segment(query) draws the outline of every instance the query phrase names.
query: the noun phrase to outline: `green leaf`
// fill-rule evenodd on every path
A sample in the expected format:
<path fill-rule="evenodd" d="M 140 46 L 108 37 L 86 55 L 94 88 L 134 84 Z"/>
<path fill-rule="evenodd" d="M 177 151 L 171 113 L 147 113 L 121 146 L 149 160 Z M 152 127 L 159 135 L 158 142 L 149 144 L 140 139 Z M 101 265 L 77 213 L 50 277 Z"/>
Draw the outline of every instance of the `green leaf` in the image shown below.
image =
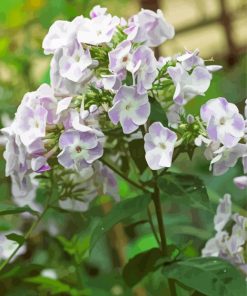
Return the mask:
<path fill-rule="evenodd" d="M 71 288 L 70 287 L 69 285 L 63 283 L 58 280 L 40 276 L 35 276 L 37 277 L 26 278 L 25 281 L 30 283 L 37 284 L 41 287 L 40 288 L 50 292 L 53 295 L 59 294 L 60 296 L 60 293 L 69 293 Z"/>
<path fill-rule="evenodd" d="M 162 254 L 159 248 L 153 248 L 149 250 L 139 254 L 129 260 L 129 261 L 125 266 L 123 270 L 123 277 L 127 285 L 131 287 L 135 285 L 150 272 L 154 270 L 156 262 L 162 257 Z"/>
<path fill-rule="evenodd" d="M 135 197 L 127 199 L 115 204 L 110 213 L 104 217 L 103 217 L 102 221 L 95 229 L 92 235 L 90 246 L 91 251 L 92 249 L 98 240 L 108 231 L 115 225 L 126 219 L 147 208 L 147 207 L 151 200 L 150 196 L 146 194 Z"/>
<path fill-rule="evenodd" d="M 165 112 L 161 106 L 159 102 L 158 102 L 154 99 L 150 99 L 151 105 L 151 112 L 149 118 L 150 121 L 153 122 L 159 121 L 160 122 L 164 125 L 167 125 L 168 120 Z"/>
<path fill-rule="evenodd" d="M 181 283 L 206 295 L 211 296 L 217 296 L 221 295 L 228 296 L 243 295 L 247 295 L 247 288 L 245 278 L 241 272 L 228 262 L 222 259 L 218 258 L 211 257 L 209 258 L 195 258 L 189 259 L 185 261 L 180 261 L 172 264 L 163 268 L 164 275 Z"/>
<path fill-rule="evenodd" d="M 15 241 L 20 245 L 23 244 L 25 240 L 24 236 L 14 233 L 12 233 L 5 236 L 10 240 Z"/>
<path fill-rule="evenodd" d="M 9 206 L 5 206 L 1 205 L 0 214 L 1 215 L 5 215 L 18 214 L 26 212 L 30 212 L 28 213 L 39 216 L 39 212 L 36 211 L 32 209 L 28 206 L 21 207 Z"/>
<path fill-rule="evenodd" d="M 213 210 L 209 201 L 208 194 L 203 182 L 201 179 L 193 175 L 186 174 L 174 173 L 165 172 L 165 174 L 160 176 L 158 180 L 158 183 L 161 190 L 163 192 L 168 196 L 173 197 L 177 197 L 184 203 L 192 207 L 207 211 L 213 213 Z"/>
<path fill-rule="evenodd" d="M 144 142 L 144 140 L 142 139 L 136 139 L 130 142 L 129 143 L 129 149 L 131 156 L 135 163 L 137 167 L 141 174 L 144 172 L 147 167 L 147 163 L 145 159 Z"/>

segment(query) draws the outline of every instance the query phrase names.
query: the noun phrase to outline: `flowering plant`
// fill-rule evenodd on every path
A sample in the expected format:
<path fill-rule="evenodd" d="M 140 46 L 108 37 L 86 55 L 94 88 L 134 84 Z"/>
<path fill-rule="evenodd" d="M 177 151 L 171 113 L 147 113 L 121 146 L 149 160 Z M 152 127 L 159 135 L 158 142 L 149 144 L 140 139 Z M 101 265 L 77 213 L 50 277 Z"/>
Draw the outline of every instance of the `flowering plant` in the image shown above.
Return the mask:
<path fill-rule="evenodd" d="M 159 270 L 167 280 L 171 295 L 178 295 L 178 289 L 197 291 L 206 295 L 231 295 L 244 293 L 245 283 L 243 274 L 247 274 L 246 262 L 247 218 L 237 214 L 232 215 L 230 196 L 226 194 L 218 207 L 214 221 L 216 233 L 215 237 L 209 240 L 202 252 L 203 257 L 187 258 L 182 247 L 169 244 L 167 239 L 162 217 L 161 199 L 169 195 L 169 183 L 175 184 L 179 195 L 183 194 L 195 203 L 193 196 L 199 180 L 189 176 L 189 170 L 181 174 L 172 169 L 172 164 L 181 153 L 187 153 L 191 159 L 195 150 L 203 151 L 214 176 L 224 174 L 240 160 L 243 168 L 243 175 L 235 178 L 234 183 L 243 191 L 247 186 L 247 106 L 244 115 L 240 113 L 236 105 L 221 97 L 211 99 L 201 106 L 200 114 L 189 114 L 186 104 L 205 94 L 209 87 L 215 71 L 221 70 L 221 66 L 210 64 L 199 56 L 199 50 L 189 51 L 170 57 L 155 58 L 153 48 L 174 37 L 174 27 L 166 21 L 161 11 L 142 10 L 128 20 L 113 16 L 105 8 L 95 6 L 88 17 L 79 16 L 71 21 L 56 21 L 50 28 L 43 41 L 44 54 L 51 55 L 50 72 L 50 85 L 44 83 L 35 91 L 25 94 L 10 126 L 2 129 L 6 142 L 4 157 L 6 161 L 6 176 L 10 176 L 12 183 L 12 196 L 20 212 L 29 212 L 38 216 L 25 236 L 17 235 L 5 235 L 4 239 L 16 240 L 19 244 L 0 266 L 1 270 L 22 250 L 25 242 L 46 212 L 51 208 L 66 212 L 87 212 L 98 196 L 110 196 L 116 204 L 93 231 L 88 249 L 93 249 L 99 237 L 115 225 L 147 209 L 149 221 L 158 246 L 136 255 L 123 267 L 123 277 L 128 286 L 134 286 L 148 274 Z M 121 201 L 117 184 L 118 178 L 123 179 L 141 194 Z M 41 206 L 36 200 L 37 190 L 44 188 L 48 194 L 46 204 Z M 158 235 L 150 213 L 151 202 L 157 218 Z M 230 233 L 222 230 L 229 221 L 235 222 Z"/>

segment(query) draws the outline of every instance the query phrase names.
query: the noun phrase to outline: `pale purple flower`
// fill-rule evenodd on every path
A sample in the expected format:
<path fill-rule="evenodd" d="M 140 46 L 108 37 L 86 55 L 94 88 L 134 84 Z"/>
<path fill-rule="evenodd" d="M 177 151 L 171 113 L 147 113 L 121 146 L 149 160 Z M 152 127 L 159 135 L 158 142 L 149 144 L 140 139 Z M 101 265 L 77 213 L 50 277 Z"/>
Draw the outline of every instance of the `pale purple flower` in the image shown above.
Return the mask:
<path fill-rule="evenodd" d="M 232 208 L 231 197 L 229 194 L 225 194 L 223 198 L 224 199 L 220 199 L 219 204 L 217 208 L 216 214 L 214 218 L 214 226 L 216 231 L 218 232 L 222 230 L 230 219 L 231 218 Z"/>
<path fill-rule="evenodd" d="M 109 195 L 115 199 L 117 201 L 121 200 L 120 199 L 118 189 L 117 181 L 115 176 L 112 170 L 111 170 L 106 166 L 101 163 L 101 162 L 98 161 L 94 163 L 94 182 L 98 192 L 98 195 Z"/>
<path fill-rule="evenodd" d="M 116 48 L 109 52 L 109 70 L 113 73 L 117 75 L 121 80 L 125 79 L 127 72 L 127 70 L 130 70 L 132 65 L 131 44 L 131 42 L 127 40 L 120 42 Z"/>
<path fill-rule="evenodd" d="M 192 52 L 193 51 L 186 50 L 185 54 L 181 55 L 177 57 L 177 61 L 179 61 L 184 69 L 187 71 L 189 71 L 195 67 L 198 66 L 203 66 L 207 67 L 205 68 L 210 72 L 214 72 L 222 69 L 222 66 L 218 65 L 212 65 L 206 66 L 204 60 L 200 57 L 199 56 L 199 50 L 197 49 Z"/>
<path fill-rule="evenodd" d="M 92 78 L 93 74 L 92 70 L 88 69 L 88 68 L 82 72 L 81 73 L 81 79 L 77 82 L 75 82 L 69 79 L 62 76 L 61 73 L 60 62 L 63 58 L 63 54 L 64 50 L 60 49 L 55 52 L 55 53 L 51 61 L 50 70 L 51 85 L 54 90 L 55 95 L 58 97 L 69 97 L 79 95 L 85 92 L 85 89 L 88 83 Z M 71 79 L 73 76 L 68 75 Z M 62 69 L 63 76 L 65 74 Z M 68 74 L 66 75 L 70 74 L 72 73 L 66 73 Z M 78 66 L 77 64 L 76 67 Z"/>
<path fill-rule="evenodd" d="M 175 67 L 170 66 L 167 71 L 172 79 L 175 86 L 175 92 L 173 98 L 176 104 L 183 105 L 187 103 L 190 100 L 198 95 L 204 95 L 208 88 L 209 88 L 212 77 L 211 73 L 204 67 L 198 66 L 193 69 L 191 73 L 187 72 L 180 63 L 177 63 Z"/>
<path fill-rule="evenodd" d="M 43 41 L 42 47 L 44 48 L 44 53 L 47 54 L 54 54 L 56 50 L 71 45 L 76 39 L 77 30 L 78 30 L 80 26 L 84 23 L 85 19 L 81 16 L 77 16 L 72 22 L 59 20 L 54 22 L 50 28 L 48 32 Z"/>
<path fill-rule="evenodd" d="M 244 144 L 237 144 L 237 145 L 231 148 L 222 147 L 212 153 L 215 155 L 211 162 L 211 166 L 213 166 L 213 174 L 216 176 L 221 175 L 225 173 L 231 168 L 235 166 L 239 158 L 240 158 L 247 153 L 247 146 Z"/>
<path fill-rule="evenodd" d="M 235 177 L 234 179 L 234 183 L 239 189 L 244 190 L 246 187 L 247 189 L 247 176 L 246 176 L 242 175 L 244 176 Z"/>
<path fill-rule="evenodd" d="M 104 43 L 109 43 L 111 40 L 121 20 L 117 17 L 113 17 L 109 14 L 100 15 L 91 19 L 84 19 L 83 23 L 80 27 L 77 34 L 77 38 L 79 43 L 83 43 L 93 45 L 98 45 Z"/>
<path fill-rule="evenodd" d="M 166 21 L 163 14 L 161 10 L 157 10 L 157 13 L 153 12 L 154 11 L 142 9 L 139 13 L 131 18 L 128 23 L 128 28 L 124 31 L 128 36 L 129 40 L 139 43 L 145 43 L 146 46 L 153 47 L 158 46 L 167 40 L 173 38 L 175 33 L 173 26 Z"/>
<path fill-rule="evenodd" d="M 157 76 L 158 72 L 157 67 L 157 61 L 152 50 L 146 46 L 141 46 L 137 48 L 133 54 L 132 58 L 132 62 L 133 66 L 132 73 L 136 77 L 137 81 L 137 89 L 138 93 L 143 94 L 149 89 L 152 87 L 153 82 Z"/>
<path fill-rule="evenodd" d="M 60 59 L 59 60 L 59 69 L 60 75 L 64 78 L 66 78 L 74 82 L 80 82 L 86 78 L 90 73 L 91 75 L 89 68 L 92 66 L 93 62 L 89 50 L 84 50 L 81 45 L 77 42 L 74 42 L 70 47 L 66 47 L 62 49 L 62 55 Z"/>
<path fill-rule="evenodd" d="M 247 275 L 247 270 L 244 255 L 244 251 L 243 247 L 247 240 L 247 218 L 242 216 L 238 214 L 231 215 L 231 199 L 230 195 L 226 194 L 223 199 L 220 200 L 220 204 L 217 209 L 217 212 L 214 218 L 215 229 L 217 232 L 213 238 L 209 239 L 202 251 L 202 256 L 206 257 L 211 256 L 215 257 L 217 256 L 229 261 L 240 269 Z M 231 232 L 231 236 L 227 231 L 223 230 L 229 220 L 236 222 L 233 226 Z"/>
<path fill-rule="evenodd" d="M 90 13 L 90 17 L 93 18 L 100 16 L 105 15 L 107 11 L 107 8 L 102 7 L 99 5 L 95 5 L 97 6 L 94 6 Z"/>
<path fill-rule="evenodd" d="M 36 140 L 45 136 L 46 132 L 47 113 L 48 113 L 46 109 L 41 106 L 38 106 L 34 109 L 29 108 L 31 107 L 26 106 L 22 106 L 22 108 L 17 111 L 16 119 L 14 123 L 16 130 L 17 134 L 20 135 L 21 140 L 25 146 L 29 146 L 31 144 Z"/>
<path fill-rule="evenodd" d="M 121 125 L 125 134 L 129 134 L 136 130 L 141 125 L 145 124 L 149 116 L 150 112 L 150 104 L 148 100 L 148 94 L 143 94 L 141 95 L 137 93 L 137 89 L 134 87 L 122 86 L 114 97 L 113 104 L 108 113 L 111 120 L 116 126 L 119 121 Z"/>
<path fill-rule="evenodd" d="M 104 89 L 109 90 L 117 91 L 121 86 L 122 84 L 121 85 L 121 80 L 119 79 L 117 75 L 104 75 L 100 76 L 102 77 L 102 84 Z"/>
<path fill-rule="evenodd" d="M 219 231 L 221 232 L 217 232 L 215 236 L 212 238 L 208 240 L 205 246 L 202 250 L 202 256 L 205 257 L 218 257 L 224 256 L 222 255 L 226 253 L 227 246 L 226 248 L 226 242 L 228 238 L 229 240 L 229 234 L 225 231 Z"/>
<path fill-rule="evenodd" d="M 170 126 L 174 128 L 177 128 L 179 123 L 181 122 L 181 115 L 182 117 L 185 113 L 184 107 L 180 105 L 174 104 L 172 104 L 168 109 L 166 113 L 168 121 Z"/>
<path fill-rule="evenodd" d="M 90 132 L 82 132 L 74 130 L 68 130 L 63 133 L 60 137 L 59 142 L 59 148 L 62 150 L 58 156 L 58 161 L 63 167 L 68 168 L 75 168 L 79 171 L 90 166 L 96 159 L 100 158 L 103 154 L 103 148 L 97 137 L 94 133 Z"/>
<path fill-rule="evenodd" d="M 210 139 L 216 141 L 220 141 L 224 145 L 229 148 L 235 146 L 244 135 L 245 124 L 243 116 L 239 112 L 237 106 L 233 104 L 228 102 L 226 99 L 221 97 L 221 98 L 212 99 L 207 102 L 202 106 L 200 111 L 202 120 L 207 124 L 207 131 Z"/>
<path fill-rule="evenodd" d="M 166 167 L 170 167 L 172 162 L 172 158 L 175 144 L 177 139 L 176 133 L 165 127 L 159 122 L 155 122 L 149 127 L 149 131 L 144 137 L 144 143 L 145 141 L 144 148 L 146 153 L 145 157 L 149 167 L 153 170 L 158 170 Z"/>

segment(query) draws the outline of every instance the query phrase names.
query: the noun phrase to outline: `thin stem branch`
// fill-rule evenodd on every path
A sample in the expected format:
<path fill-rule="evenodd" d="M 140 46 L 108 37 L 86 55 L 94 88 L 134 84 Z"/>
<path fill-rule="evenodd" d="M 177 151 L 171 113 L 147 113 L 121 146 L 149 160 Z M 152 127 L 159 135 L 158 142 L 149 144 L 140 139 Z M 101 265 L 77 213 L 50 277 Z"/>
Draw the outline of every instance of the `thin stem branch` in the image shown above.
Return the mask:
<path fill-rule="evenodd" d="M 154 183 L 154 192 L 152 195 L 152 199 L 154 203 L 155 207 L 158 224 L 159 231 L 161 244 L 161 249 L 163 256 L 169 256 L 167 241 L 164 223 L 163 222 L 162 210 L 160 196 L 160 191 L 157 183 L 157 179 L 158 175 L 156 171 L 154 173 L 153 171 Z M 175 281 L 172 279 L 168 279 L 168 283 L 171 296 L 176 296 L 176 290 Z"/>
<path fill-rule="evenodd" d="M 18 246 L 12 253 L 0 266 L 0 271 L 9 263 L 19 250 L 23 245 L 25 242 L 30 236 L 33 231 L 37 226 L 45 214 L 48 209 L 47 205 L 44 210 L 38 218 L 38 219 L 34 221 L 26 234 L 25 234 L 23 242 L 21 242 Z"/>
<path fill-rule="evenodd" d="M 53 194 L 53 175 L 51 172 L 51 179 L 52 177 L 50 189 L 48 193 L 48 197 L 43 211 L 40 215 L 37 220 L 34 221 L 25 235 L 24 238 L 23 242 L 21 242 L 18 246 L 6 260 L 2 262 L 2 263 L 0 266 L 0 271 L 9 263 L 19 250 L 30 236 L 35 228 L 36 228 L 49 208 L 50 204 L 49 203 L 52 198 Z"/>
<path fill-rule="evenodd" d="M 154 235 L 155 238 L 159 246 L 160 246 L 161 243 L 157 234 L 156 231 L 152 218 L 152 216 L 149 208 L 147 208 L 147 212 L 150 226 Z"/>
<path fill-rule="evenodd" d="M 152 199 L 154 203 L 155 207 L 156 214 L 157 218 L 159 231 L 161 244 L 161 250 L 164 256 L 168 255 L 167 254 L 167 243 L 165 229 L 162 216 L 162 211 L 160 197 L 160 192 L 159 188 L 157 184 L 157 173 L 155 172 L 153 173 L 155 181 L 154 188 L 154 192 L 152 195 Z"/>
<path fill-rule="evenodd" d="M 129 178 L 122 172 L 121 172 L 108 162 L 102 158 L 101 161 L 103 164 L 107 166 L 113 171 L 128 182 L 135 187 L 147 193 L 150 193 L 150 191 L 148 190 L 143 186 L 137 183 Z"/>

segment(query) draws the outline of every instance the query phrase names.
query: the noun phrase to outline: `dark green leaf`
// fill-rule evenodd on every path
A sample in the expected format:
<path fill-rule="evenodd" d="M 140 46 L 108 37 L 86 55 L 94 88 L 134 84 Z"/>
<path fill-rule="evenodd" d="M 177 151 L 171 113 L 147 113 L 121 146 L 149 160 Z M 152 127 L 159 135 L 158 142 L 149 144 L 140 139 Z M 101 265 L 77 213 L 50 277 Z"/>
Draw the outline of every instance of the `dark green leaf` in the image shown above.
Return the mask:
<path fill-rule="evenodd" d="M 169 278 L 174 279 L 181 283 L 206 295 L 211 296 L 217 296 L 221 295 L 228 296 L 243 295 L 247 295 L 247 288 L 245 278 L 241 272 L 228 262 L 219 258 L 209 257 L 211 258 L 194 258 L 183 261 L 177 262 L 163 268 L 164 274 Z"/>
<path fill-rule="evenodd" d="M 25 239 L 23 236 L 15 233 L 12 233 L 5 236 L 10 240 L 15 241 L 19 244 L 20 244 L 20 245 L 24 243 Z"/>
<path fill-rule="evenodd" d="M 135 139 L 129 143 L 129 149 L 131 156 L 140 172 L 141 173 L 145 172 L 144 171 L 147 167 L 147 163 L 145 159 L 144 142 L 144 140 L 142 139 Z"/>
<path fill-rule="evenodd" d="M 141 211 L 146 209 L 151 200 L 150 196 L 148 195 L 142 195 L 136 197 L 127 199 L 115 204 L 110 213 L 103 218 L 101 223 L 97 226 L 92 235 L 91 243 L 90 245 L 90 249 L 92 249 L 100 238 L 115 225 L 124 220 L 132 216 Z"/>
<path fill-rule="evenodd" d="M 153 122 L 159 121 L 160 122 L 164 125 L 167 125 L 167 117 L 165 112 L 161 106 L 156 100 L 152 99 L 151 100 L 151 112 L 149 118 L 150 121 Z"/>
<path fill-rule="evenodd" d="M 206 188 L 203 183 L 201 179 L 193 175 L 189 175 L 177 173 L 173 173 L 165 172 L 164 175 L 160 176 L 158 180 L 158 183 L 161 190 L 167 196 L 180 198 L 181 202 L 183 202 L 188 205 L 188 204 L 192 207 L 197 208 L 211 212 L 213 212 L 208 196 Z"/>
<path fill-rule="evenodd" d="M 161 258 L 162 254 L 159 248 L 153 248 L 149 250 L 144 252 L 137 255 L 131 259 L 129 261 L 125 266 L 123 270 L 123 277 L 128 286 L 132 287 L 136 284 L 150 272 L 154 270 L 156 262 Z"/>

